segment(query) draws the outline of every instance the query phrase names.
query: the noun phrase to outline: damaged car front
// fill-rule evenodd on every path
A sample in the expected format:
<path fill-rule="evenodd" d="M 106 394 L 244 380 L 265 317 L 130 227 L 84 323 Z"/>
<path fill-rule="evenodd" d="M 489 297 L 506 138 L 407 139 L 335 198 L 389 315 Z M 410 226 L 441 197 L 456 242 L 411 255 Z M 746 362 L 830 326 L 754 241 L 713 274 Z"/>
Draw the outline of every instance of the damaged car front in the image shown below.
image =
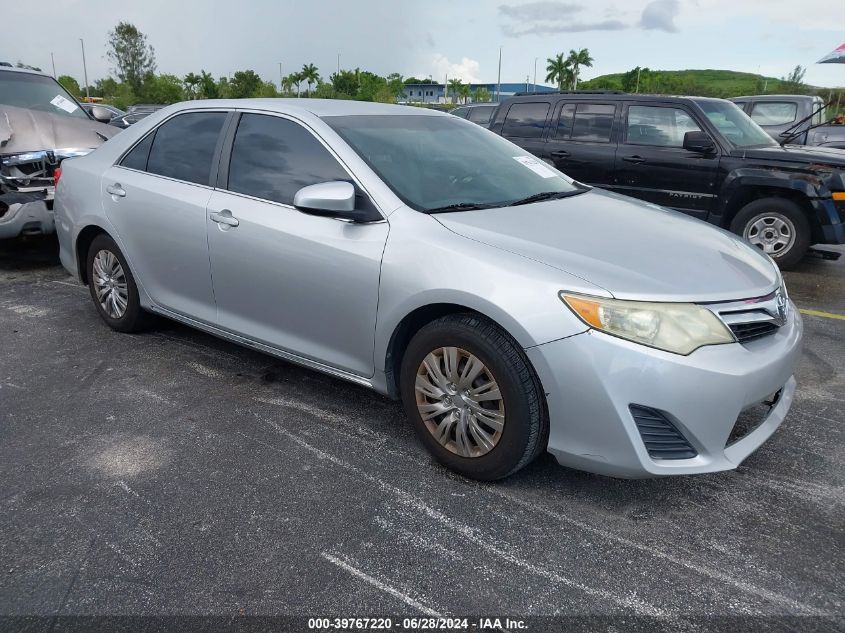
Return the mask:
<path fill-rule="evenodd" d="M 55 231 L 53 204 L 55 172 L 63 160 L 89 153 L 120 130 L 92 118 L 64 88 L 51 77 L 35 71 L 0 67 L 0 239 L 36 234 L 49 234 Z"/>

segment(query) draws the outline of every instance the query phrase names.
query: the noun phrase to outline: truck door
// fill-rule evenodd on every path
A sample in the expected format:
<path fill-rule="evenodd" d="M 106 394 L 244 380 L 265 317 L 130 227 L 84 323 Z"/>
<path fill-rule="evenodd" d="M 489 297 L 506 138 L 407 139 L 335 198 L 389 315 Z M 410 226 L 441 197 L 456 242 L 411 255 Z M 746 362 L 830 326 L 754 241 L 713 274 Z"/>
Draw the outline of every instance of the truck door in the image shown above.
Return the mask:
<path fill-rule="evenodd" d="M 683 148 L 684 134 L 691 131 L 703 131 L 691 113 L 682 105 L 625 103 L 621 136 L 616 158 L 617 183 L 613 188 L 620 193 L 679 210 L 702 219 L 706 217 L 716 193 L 716 182 L 719 159 L 718 149 L 708 154 L 690 151 Z"/>
<path fill-rule="evenodd" d="M 617 105 L 613 103 L 590 102 L 578 100 L 571 102 L 559 102 L 554 111 L 544 152 L 541 157 L 575 180 L 599 187 L 609 187 L 615 182 L 614 163 L 616 148 L 614 133 Z"/>

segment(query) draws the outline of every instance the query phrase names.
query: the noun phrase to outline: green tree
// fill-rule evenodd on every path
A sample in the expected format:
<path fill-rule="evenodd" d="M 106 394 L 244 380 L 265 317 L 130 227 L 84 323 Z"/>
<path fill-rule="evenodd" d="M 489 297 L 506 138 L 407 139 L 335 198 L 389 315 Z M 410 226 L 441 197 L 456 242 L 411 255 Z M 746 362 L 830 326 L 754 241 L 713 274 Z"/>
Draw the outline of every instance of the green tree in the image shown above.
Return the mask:
<path fill-rule="evenodd" d="M 469 84 L 461 84 L 458 89 L 458 95 L 461 97 L 462 103 L 466 104 L 472 92 Z"/>
<path fill-rule="evenodd" d="M 296 94 L 299 98 L 301 93 L 300 89 L 302 81 L 305 79 L 301 72 L 291 73 L 290 78 L 293 84 L 296 88 Z"/>
<path fill-rule="evenodd" d="M 252 70 L 244 70 L 235 72 L 230 83 L 230 98 L 247 98 L 256 96 L 262 84 L 261 78 Z"/>
<path fill-rule="evenodd" d="M 454 103 L 458 103 L 459 91 L 461 84 L 462 86 L 462 81 L 459 79 L 450 79 L 448 82 L 448 92 L 446 96 L 447 98 L 451 95 Z"/>
<path fill-rule="evenodd" d="M 488 89 L 483 87 L 478 87 L 474 92 L 472 98 L 474 102 L 488 102 L 492 100 L 492 96 Z"/>
<path fill-rule="evenodd" d="M 263 81 L 259 86 L 254 96 L 264 98 L 275 98 L 279 96 L 278 90 L 273 82 L 267 81 Z"/>
<path fill-rule="evenodd" d="M 140 95 L 143 102 L 158 104 L 171 104 L 184 100 L 185 96 L 184 88 L 180 79 L 174 75 L 166 74 L 158 75 L 148 74 L 144 80 L 141 90 Z"/>
<path fill-rule="evenodd" d="M 293 86 L 297 83 L 293 80 L 293 75 L 287 75 L 282 79 L 281 84 L 282 92 L 287 95 L 292 93 Z"/>
<path fill-rule="evenodd" d="M 563 53 L 558 53 L 555 58 L 547 58 L 547 75 L 544 81 L 556 83 L 559 90 L 563 90 L 564 84 L 568 82 L 572 74 L 572 70 L 570 65 L 569 60 L 564 59 Z"/>
<path fill-rule="evenodd" d="M 782 78 L 782 82 L 784 82 L 786 91 L 792 93 L 801 92 L 804 85 L 804 77 L 807 69 L 798 64 L 788 75 Z"/>
<path fill-rule="evenodd" d="M 227 77 L 223 76 L 218 79 L 217 83 L 217 87 L 219 98 L 231 98 L 231 83 Z"/>
<path fill-rule="evenodd" d="M 183 83 L 185 88 L 186 96 L 190 99 L 197 99 L 199 92 L 199 86 L 201 81 L 201 77 L 192 72 L 184 76 Z"/>
<path fill-rule="evenodd" d="M 198 94 L 201 98 L 208 99 L 214 99 L 219 98 L 220 94 L 219 88 L 212 75 L 206 71 L 202 70 L 200 74 L 198 89 Z"/>
<path fill-rule="evenodd" d="M 568 64 L 572 70 L 572 89 L 576 91 L 581 67 L 591 67 L 594 60 L 590 55 L 588 49 L 584 48 L 578 51 L 570 50 L 570 53 L 567 59 Z"/>
<path fill-rule="evenodd" d="M 109 34 L 107 57 L 114 66 L 115 73 L 120 81 L 128 83 L 136 94 L 140 93 L 142 85 L 146 77 L 154 73 L 156 68 L 154 48 L 147 43 L 147 37 L 132 24 L 121 21 Z"/>
<path fill-rule="evenodd" d="M 342 70 L 338 73 L 331 74 L 330 79 L 335 92 L 336 96 L 340 98 L 354 98 L 358 95 L 359 85 L 359 79 L 356 71 L 348 70 Z"/>
<path fill-rule="evenodd" d="M 66 75 L 58 76 L 58 82 L 69 92 L 74 96 L 79 97 L 82 93 L 79 84 L 76 79 L 70 76 Z"/>
<path fill-rule="evenodd" d="M 317 67 L 310 63 L 304 65 L 300 72 L 301 77 L 306 83 L 308 87 L 308 96 L 311 97 L 311 86 L 320 80 L 320 76 Z"/>
<path fill-rule="evenodd" d="M 386 77 L 387 84 L 390 91 L 395 100 L 400 98 L 404 95 L 405 83 L 400 73 L 392 73 Z"/>

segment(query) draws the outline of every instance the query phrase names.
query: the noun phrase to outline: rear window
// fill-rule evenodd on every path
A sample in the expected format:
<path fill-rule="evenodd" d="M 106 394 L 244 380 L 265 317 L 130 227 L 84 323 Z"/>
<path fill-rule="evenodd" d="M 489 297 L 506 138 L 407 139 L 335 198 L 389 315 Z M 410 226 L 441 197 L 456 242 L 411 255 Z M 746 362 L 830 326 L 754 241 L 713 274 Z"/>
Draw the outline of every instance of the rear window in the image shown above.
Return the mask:
<path fill-rule="evenodd" d="M 576 109 L 570 137 L 573 140 L 599 142 L 610 142 L 616 106 L 612 104 L 588 104 L 578 103 Z"/>
<path fill-rule="evenodd" d="M 503 125 L 502 135 L 507 137 L 524 138 L 537 138 L 542 137 L 546 119 L 550 107 L 549 103 L 537 102 L 539 103 L 521 103 L 513 104 L 509 109 Z"/>
<path fill-rule="evenodd" d="M 477 106 L 479 107 L 470 108 L 467 118 L 471 121 L 478 124 L 486 124 L 490 122 L 495 106 Z"/>
<path fill-rule="evenodd" d="M 759 125 L 764 126 L 775 126 L 784 125 L 795 121 L 797 114 L 797 104 L 786 102 L 757 102 L 752 107 L 750 115 L 753 120 Z"/>
<path fill-rule="evenodd" d="M 157 129 L 147 163 L 147 172 L 198 184 L 209 185 L 212 163 L 219 135 L 227 115 L 223 112 L 194 112 L 178 115 L 167 121 Z"/>
<path fill-rule="evenodd" d="M 457 116 L 461 118 L 467 118 L 467 116 L 469 108 L 461 107 L 462 108 L 457 108 L 451 111 L 450 114 Z"/>

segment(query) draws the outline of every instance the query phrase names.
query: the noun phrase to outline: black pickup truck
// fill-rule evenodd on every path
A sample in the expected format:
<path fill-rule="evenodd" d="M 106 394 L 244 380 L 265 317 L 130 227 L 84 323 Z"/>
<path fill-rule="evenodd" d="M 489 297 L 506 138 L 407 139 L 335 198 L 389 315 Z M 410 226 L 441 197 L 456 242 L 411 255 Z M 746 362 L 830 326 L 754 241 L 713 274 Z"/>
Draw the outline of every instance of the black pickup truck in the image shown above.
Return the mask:
<path fill-rule="evenodd" d="M 630 94 L 574 92 L 517 96 L 500 104 L 489 128 L 559 169 L 575 180 L 675 209 L 735 232 L 770 255 L 783 268 L 791 267 L 803 257 L 812 244 L 845 244 L 845 150 L 821 148 L 782 147 L 733 103 L 721 99 Z"/>

